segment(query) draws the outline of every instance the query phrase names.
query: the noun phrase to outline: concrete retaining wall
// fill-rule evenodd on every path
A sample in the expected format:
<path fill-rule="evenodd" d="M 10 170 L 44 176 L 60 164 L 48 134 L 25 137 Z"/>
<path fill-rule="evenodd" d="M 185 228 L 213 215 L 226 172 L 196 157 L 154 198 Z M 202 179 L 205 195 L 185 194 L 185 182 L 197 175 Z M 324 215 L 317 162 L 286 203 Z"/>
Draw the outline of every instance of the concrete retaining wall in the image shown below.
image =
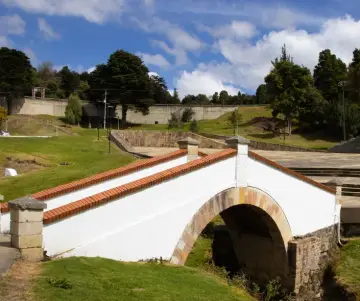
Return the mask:
<path fill-rule="evenodd" d="M 65 110 L 67 105 L 67 101 L 65 100 L 43 100 L 37 99 L 25 98 L 25 100 L 22 106 L 17 110 L 19 111 L 13 114 L 32 115 L 46 115 L 57 116 L 62 117 L 60 116 L 65 116 Z"/>

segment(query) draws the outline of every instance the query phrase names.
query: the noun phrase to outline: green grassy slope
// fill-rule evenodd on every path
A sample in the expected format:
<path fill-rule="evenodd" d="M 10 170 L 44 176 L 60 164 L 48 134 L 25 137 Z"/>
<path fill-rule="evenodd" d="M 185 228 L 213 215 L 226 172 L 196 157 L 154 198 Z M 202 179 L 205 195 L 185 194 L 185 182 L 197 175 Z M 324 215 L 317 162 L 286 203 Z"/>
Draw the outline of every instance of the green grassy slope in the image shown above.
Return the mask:
<path fill-rule="evenodd" d="M 0 149 L 0 171 L 3 171 L 4 165 L 8 165 L 9 159 L 22 162 L 16 164 L 20 171 L 24 169 L 24 173 L 16 177 L 2 177 L 3 174 L 0 175 L 0 194 L 4 195 L 6 201 L 36 192 L 91 175 L 128 164 L 134 160 L 134 158 L 122 152 L 115 146 L 111 144 L 111 154 L 108 154 L 108 142 L 105 131 L 101 131 L 101 137 L 99 141 L 97 139 L 97 129 L 90 130 L 74 128 L 74 132 L 78 132 L 79 136 L 63 136 L 48 138 L 1 138 Z"/>
<path fill-rule="evenodd" d="M 100 301 L 113 301 L 118 300 L 135 301 L 166 301 L 170 300 L 177 301 L 220 301 L 248 301 L 253 300 L 247 293 L 237 288 L 231 287 L 218 277 L 193 269 L 184 267 L 155 264 L 135 263 L 125 263 L 99 258 L 77 258 L 76 257 L 54 261 L 43 264 L 41 276 L 36 280 L 33 291 L 37 301 L 79 301 L 83 300 Z"/>

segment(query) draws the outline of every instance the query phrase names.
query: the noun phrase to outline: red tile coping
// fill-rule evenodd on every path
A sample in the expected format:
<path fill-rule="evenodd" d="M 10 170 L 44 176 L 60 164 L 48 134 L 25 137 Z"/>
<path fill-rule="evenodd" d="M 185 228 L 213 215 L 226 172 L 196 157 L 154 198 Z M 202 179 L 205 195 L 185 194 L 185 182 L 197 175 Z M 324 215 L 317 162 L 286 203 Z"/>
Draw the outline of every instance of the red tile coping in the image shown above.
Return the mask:
<path fill-rule="evenodd" d="M 155 174 L 109 190 L 83 199 L 57 208 L 44 213 L 44 224 L 48 224 L 90 209 L 114 200 L 150 187 L 176 177 L 212 164 L 219 161 L 235 156 L 237 151 L 233 149 L 227 149 L 222 151 L 187 163 Z"/>
<path fill-rule="evenodd" d="M 198 155 L 201 157 L 205 157 L 209 155 L 208 154 L 204 152 L 200 151 L 198 151 Z"/>
<path fill-rule="evenodd" d="M 126 166 L 111 170 L 88 177 L 55 187 L 44 190 L 31 195 L 31 197 L 41 201 L 45 201 L 51 198 L 75 191 L 82 188 L 88 187 L 92 185 L 100 183 L 104 181 L 123 176 L 142 169 L 154 166 L 158 164 L 162 163 L 178 158 L 187 154 L 187 149 L 181 149 L 168 154 L 148 159 L 136 161 Z M 3 213 L 9 212 L 8 203 L 0 203 L 0 211 Z"/>
<path fill-rule="evenodd" d="M 315 181 L 301 174 L 283 166 L 278 164 L 277 163 L 257 154 L 251 151 L 248 151 L 249 157 L 257 161 L 259 161 L 268 165 L 283 172 L 299 179 L 309 184 L 317 187 L 323 190 L 333 194 L 336 194 L 336 190 L 332 188 Z"/>

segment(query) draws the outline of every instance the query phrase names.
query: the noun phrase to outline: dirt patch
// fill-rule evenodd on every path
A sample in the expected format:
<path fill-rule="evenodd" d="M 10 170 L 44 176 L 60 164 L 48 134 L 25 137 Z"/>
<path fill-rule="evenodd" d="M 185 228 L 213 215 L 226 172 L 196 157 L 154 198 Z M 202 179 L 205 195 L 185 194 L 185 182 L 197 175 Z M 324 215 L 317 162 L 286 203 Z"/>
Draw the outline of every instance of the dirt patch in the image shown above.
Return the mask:
<path fill-rule="evenodd" d="M 27 158 L 27 159 L 16 157 L 6 156 L 2 165 L 0 165 L 0 178 L 4 177 L 4 174 L 5 168 L 12 168 L 16 170 L 18 174 L 24 174 L 33 171 L 48 167 L 49 165 L 36 159 L 37 158 Z"/>
<path fill-rule="evenodd" d="M 31 290 L 32 281 L 40 274 L 40 263 L 30 263 L 19 260 L 13 265 L 11 269 L 7 272 L 2 280 L 0 280 L 0 301 L 31 301 L 35 300 Z"/>
<path fill-rule="evenodd" d="M 278 119 L 278 118 L 258 117 L 253 118 L 253 119 L 246 123 L 247 126 L 253 126 L 257 128 L 263 129 L 265 131 L 269 131 L 275 133 L 281 133 L 284 129 L 284 120 Z"/>

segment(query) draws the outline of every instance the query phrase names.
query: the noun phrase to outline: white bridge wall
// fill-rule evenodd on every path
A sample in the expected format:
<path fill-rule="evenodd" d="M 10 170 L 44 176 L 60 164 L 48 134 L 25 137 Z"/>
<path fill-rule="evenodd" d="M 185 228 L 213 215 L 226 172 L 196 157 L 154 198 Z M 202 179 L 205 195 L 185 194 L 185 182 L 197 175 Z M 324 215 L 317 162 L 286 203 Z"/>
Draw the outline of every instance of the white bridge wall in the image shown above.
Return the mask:
<path fill-rule="evenodd" d="M 75 201 L 97 194 L 101 192 L 106 191 L 131 182 L 151 175 L 183 164 L 187 162 L 187 155 L 185 155 L 173 160 L 159 164 L 133 172 L 129 174 L 105 181 L 95 185 L 77 190 L 57 197 L 46 200 L 47 208 L 45 211 L 48 211 L 68 204 Z M 10 231 L 10 213 L 0 214 L 0 233 L 5 233 Z"/>
<path fill-rule="evenodd" d="M 194 215 L 208 200 L 218 193 L 236 185 L 235 174 L 236 156 L 216 163 L 133 194 L 52 224 L 46 225 L 44 229 L 44 247 L 50 256 L 56 255 L 65 256 L 101 256 L 126 261 L 136 261 L 157 257 L 170 258 L 183 231 Z M 259 162 L 249 159 L 247 166 L 244 170 L 247 176 L 249 186 L 253 186 L 266 192 L 276 201 L 283 210 L 288 219 L 293 235 L 304 235 L 334 224 L 335 213 L 335 196 L 331 194 Z"/>

